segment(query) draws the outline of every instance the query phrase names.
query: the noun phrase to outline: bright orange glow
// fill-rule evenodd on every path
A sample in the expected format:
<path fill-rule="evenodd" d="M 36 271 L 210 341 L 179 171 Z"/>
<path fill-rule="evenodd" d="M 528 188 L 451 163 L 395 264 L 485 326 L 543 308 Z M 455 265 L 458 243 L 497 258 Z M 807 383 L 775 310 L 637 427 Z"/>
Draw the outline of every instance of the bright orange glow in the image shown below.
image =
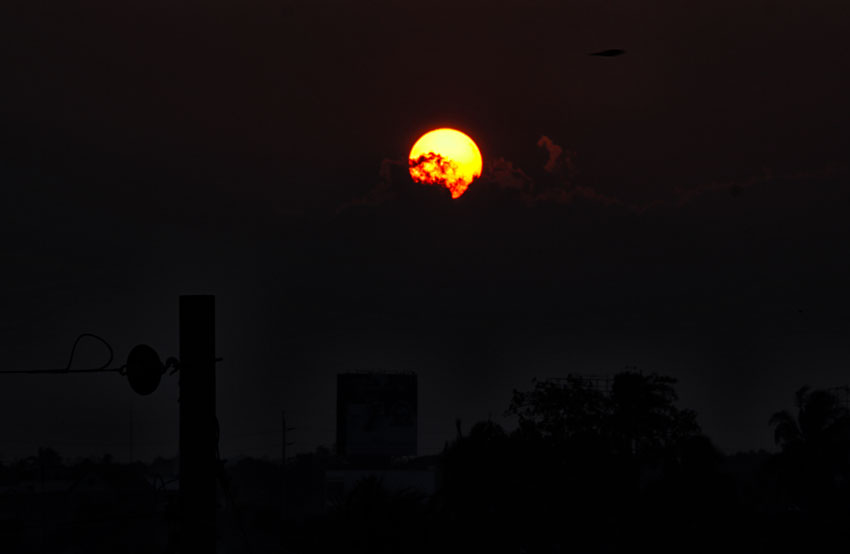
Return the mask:
<path fill-rule="evenodd" d="M 418 139 L 411 149 L 409 157 L 409 170 L 414 182 L 442 186 L 449 190 L 453 199 L 460 198 L 472 182 L 482 174 L 482 157 L 477 145 L 469 136 L 457 130 L 446 128 L 441 128 L 429 132 Z"/>

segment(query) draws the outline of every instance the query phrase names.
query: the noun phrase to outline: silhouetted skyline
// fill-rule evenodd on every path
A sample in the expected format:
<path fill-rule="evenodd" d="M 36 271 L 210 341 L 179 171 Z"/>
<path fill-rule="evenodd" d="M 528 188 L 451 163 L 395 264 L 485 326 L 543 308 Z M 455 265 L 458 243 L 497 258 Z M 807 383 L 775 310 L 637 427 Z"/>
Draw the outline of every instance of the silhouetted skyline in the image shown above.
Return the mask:
<path fill-rule="evenodd" d="M 780 451 L 722 454 L 702 429 L 695 412 L 679 404 L 676 378 L 628 370 L 603 379 L 576 375 L 536 383 L 513 393 L 508 411 L 520 421 L 512 432 L 491 420 L 480 420 L 465 428 L 458 420 L 457 433 L 436 456 L 394 456 L 410 449 L 412 375 L 368 372 L 341 375 L 339 393 L 344 435 L 336 452 L 325 448 L 272 461 L 252 458 L 218 459 L 215 493 L 208 475 L 208 516 L 197 518 L 201 505 L 180 517 L 186 471 L 182 459 L 158 459 L 151 463 L 122 464 L 111 458 L 71 462 L 51 448 L 40 448 L 36 456 L 0 466 L 0 539 L 6 550 L 17 552 L 113 552 L 118 548 L 141 553 L 198 551 L 206 539 L 206 551 L 287 552 L 486 552 L 540 554 L 565 551 L 680 552 L 684 547 L 699 552 L 800 552 L 839 546 L 849 537 L 846 527 L 850 444 L 850 414 L 845 393 L 800 387 L 788 407 L 771 415 L 769 423 Z M 188 533 L 187 521 L 216 526 Z"/>

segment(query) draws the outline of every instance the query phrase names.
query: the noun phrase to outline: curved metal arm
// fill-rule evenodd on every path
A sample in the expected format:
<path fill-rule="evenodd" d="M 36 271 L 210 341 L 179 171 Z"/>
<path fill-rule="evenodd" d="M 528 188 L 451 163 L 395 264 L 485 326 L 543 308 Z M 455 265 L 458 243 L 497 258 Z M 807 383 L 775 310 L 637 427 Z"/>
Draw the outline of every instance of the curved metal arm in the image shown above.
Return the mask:
<path fill-rule="evenodd" d="M 78 373 L 115 372 L 121 373 L 125 366 L 114 368 L 108 368 L 114 358 L 114 352 L 110 344 L 103 338 L 93 333 L 83 333 L 77 336 L 73 344 L 67 365 L 64 369 L 21 370 L 8 370 L 0 371 L 0 374 L 55 374 Z M 103 365 L 98 368 L 77 369 L 73 370 L 71 368 L 76 350 L 79 343 L 84 337 L 90 337 L 95 339 L 102 343 L 108 350 L 109 354 L 109 358 Z"/>

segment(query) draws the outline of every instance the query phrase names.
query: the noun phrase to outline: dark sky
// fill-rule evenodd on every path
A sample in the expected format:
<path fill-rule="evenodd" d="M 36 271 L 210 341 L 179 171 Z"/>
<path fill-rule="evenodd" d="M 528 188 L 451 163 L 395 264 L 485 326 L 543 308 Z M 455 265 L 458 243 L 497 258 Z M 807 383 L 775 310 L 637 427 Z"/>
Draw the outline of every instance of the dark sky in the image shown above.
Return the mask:
<path fill-rule="evenodd" d="M 62 367 L 76 334 L 95 331 L 111 341 L 121 364 L 134 343 L 149 342 L 165 356 L 177 354 L 177 297 L 192 292 L 218 296 L 219 406 L 223 456 L 278 454 L 280 409 L 288 412 L 297 452 L 333 443 L 335 374 L 359 369 L 414 370 L 420 377 L 420 452 L 435 452 L 454 432 L 454 420 L 503 419 L 512 389 L 531 387 L 531 379 L 577 373 L 613 374 L 629 365 L 678 377 L 681 405 L 697 409 L 702 426 L 724 451 L 773 446 L 768 416 L 790 404 L 799 385 L 832 386 L 850 383 L 848 148 L 850 144 L 850 6 L 840 1 L 595 2 L 554 0 L 395 2 L 223 0 L 196 3 L 91 1 L 43 3 L 15 0 L 0 5 L 0 328 L 0 353 L 7 368 Z M 5 376 L 0 384 L 0 460 L 30 454 L 46 443 L 71 456 L 110 452 L 125 460 L 132 411 L 137 457 L 176 453 L 176 378 L 167 379 L 153 397 L 137 398 L 119 376 Z M 485 173 L 460 200 L 410 182 L 403 164 L 412 142 L 424 131 L 448 124 L 474 136 L 486 161 Z M 104 354 L 97 343 L 84 343 L 78 365 L 98 365 Z M 622 47 L 627 54 L 608 59 L 586 53 Z"/>

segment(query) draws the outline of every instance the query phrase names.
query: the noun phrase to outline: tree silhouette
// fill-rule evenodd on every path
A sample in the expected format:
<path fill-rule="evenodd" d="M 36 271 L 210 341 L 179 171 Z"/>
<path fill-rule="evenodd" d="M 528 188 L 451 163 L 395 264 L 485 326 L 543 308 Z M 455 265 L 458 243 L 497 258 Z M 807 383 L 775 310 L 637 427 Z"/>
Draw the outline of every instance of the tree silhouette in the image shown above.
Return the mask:
<path fill-rule="evenodd" d="M 437 505 L 445 517 L 444 530 L 453 538 L 443 547 L 457 552 L 482 551 L 494 552 L 499 545 L 504 545 L 509 539 L 509 531 L 515 504 L 514 483 L 519 469 L 512 461 L 513 457 L 509 436 L 502 427 L 491 421 L 483 421 L 473 425 L 468 434 L 458 437 L 447 449 L 444 455 L 441 471 L 442 477 L 442 489 L 437 499 Z"/>
<path fill-rule="evenodd" d="M 389 491 L 378 476 L 368 476 L 360 480 L 330 512 L 330 528 L 326 530 L 319 551 L 338 551 L 372 553 L 419 552 L 428 549 L 427 514 L 424 495 L 412 490 Z"/>
<path fill-rule="evenodd" d="M 718 453 L 700 431 L 694 411 L 677 408 L 676 380 L 670 377 L 625 370 L 607 381 L 571 375 L 564 379 L 535 382 L 530 391 L 515 391 L 506 414 L 518 417 L 519 428 L 511 435 L 512 451 L 517 458 L 512 464 L 520 473 L 516 497 L 522 499 L 523 511 L 515 516 L 527 526 L 534 523 L 526 515 L 531 513 L 543 529 L 568 527 L 571 546 L 580 550 L 597 548 L 600 535 L 605 535 L 610 544 L 622 542 L 624 548 L 651 527 L 646 524 L 654 518 L 670 516 L 670 506 L 680 502 L 676 485 L 687 485 L 690 490 L 701 493 L 692 483 L 701 481 L 715 470 Z M 649 504 L 649 486 L 663 481 L 670 491 L 655 494 L 659 502 Z M 549 544 L 564 543 L 556 536 L 542 537 Z M 617 521 L 615 534 L 603 522 Z M 658 544 L 658 537 L 645 536 L 645 540 Z M 534 491 L 533 495 L 522 496 L 524 491 Z"/>
<path fill-rule="evenodd" d="M 670 448 L 682 439 L 701 434 L 694 411 L 678 409 L 675 405 L 678 397 L 674 387 L 676 380 L 671 377 L 625 370 L 614 376 L 610 391 L 599 390 L 589 379 L 571 375 L 560 381 L 535 381 L 533 390 L 526 392 L 515 391 L 506 414 L 518 416 L 521 433 L 556 441 L 596 438 L 602 438 L 616 454 L 636 455 L 661 452 Z"/>
<path fill-rule="evenodd" d="M 775 442 L 785 451 L 804 448 L 819 449 L 845 443 L 848 439 L 848 430 L 850 430 L 850 412 L 841 403 L 837 395 L 825 390 L 812 390 L 807 385 L 795 391 L 796 416 L 787 410 L 776 412 L 771 418 L 769 424 L 775 428 L 774 434 Z"/>
<path fill-rule="evenodd" d="M 827 390 L 813 390 L 805 386 L 796 391 L 795 398 L 796 415 L 787 410 L 775 412 L 768 422 L 774 429 L 774 438 L 781 451 L 776 464 L 781 490 L 789 496 L 788 500 L 800 509 L 811 510 L 833 509 L 837 494 L 846 489 L 850 471 L 850 412 L 841 402 L 838 396 Z"/>
<path fill-rule="evenodd" d="M 700 430 L 696 422 L 696 414 L 690 410 L 681 410 L 675 406 L 678 396 L 674 387 L 676 379 L 655 374 L 646 375 L 634 372 L 624 372 L 615 376 L 611 392 L 612 411 L 610 425 L 621 447 L 631 454 L 636 455 L 642 452 L 655 451 L 671 447 L 682 439 L 698 434 Z"/>
<path fill-rule="evenodd" d="M 532 390 L 525 392 L 514 390 L 512 399 L 507 411 L 508 415 L 518 416 L 520 432 L 529 435 L 552 441 L 563 441 L 586 435 L 599 435 L 603 433 L 605 421 L 610 411 L 610 402 L 603 392 L 595 389 L 591 382 L 579 376 L 569 375 L 566 379 L 559 381 L 533 381 L 534 385 Z"/>

